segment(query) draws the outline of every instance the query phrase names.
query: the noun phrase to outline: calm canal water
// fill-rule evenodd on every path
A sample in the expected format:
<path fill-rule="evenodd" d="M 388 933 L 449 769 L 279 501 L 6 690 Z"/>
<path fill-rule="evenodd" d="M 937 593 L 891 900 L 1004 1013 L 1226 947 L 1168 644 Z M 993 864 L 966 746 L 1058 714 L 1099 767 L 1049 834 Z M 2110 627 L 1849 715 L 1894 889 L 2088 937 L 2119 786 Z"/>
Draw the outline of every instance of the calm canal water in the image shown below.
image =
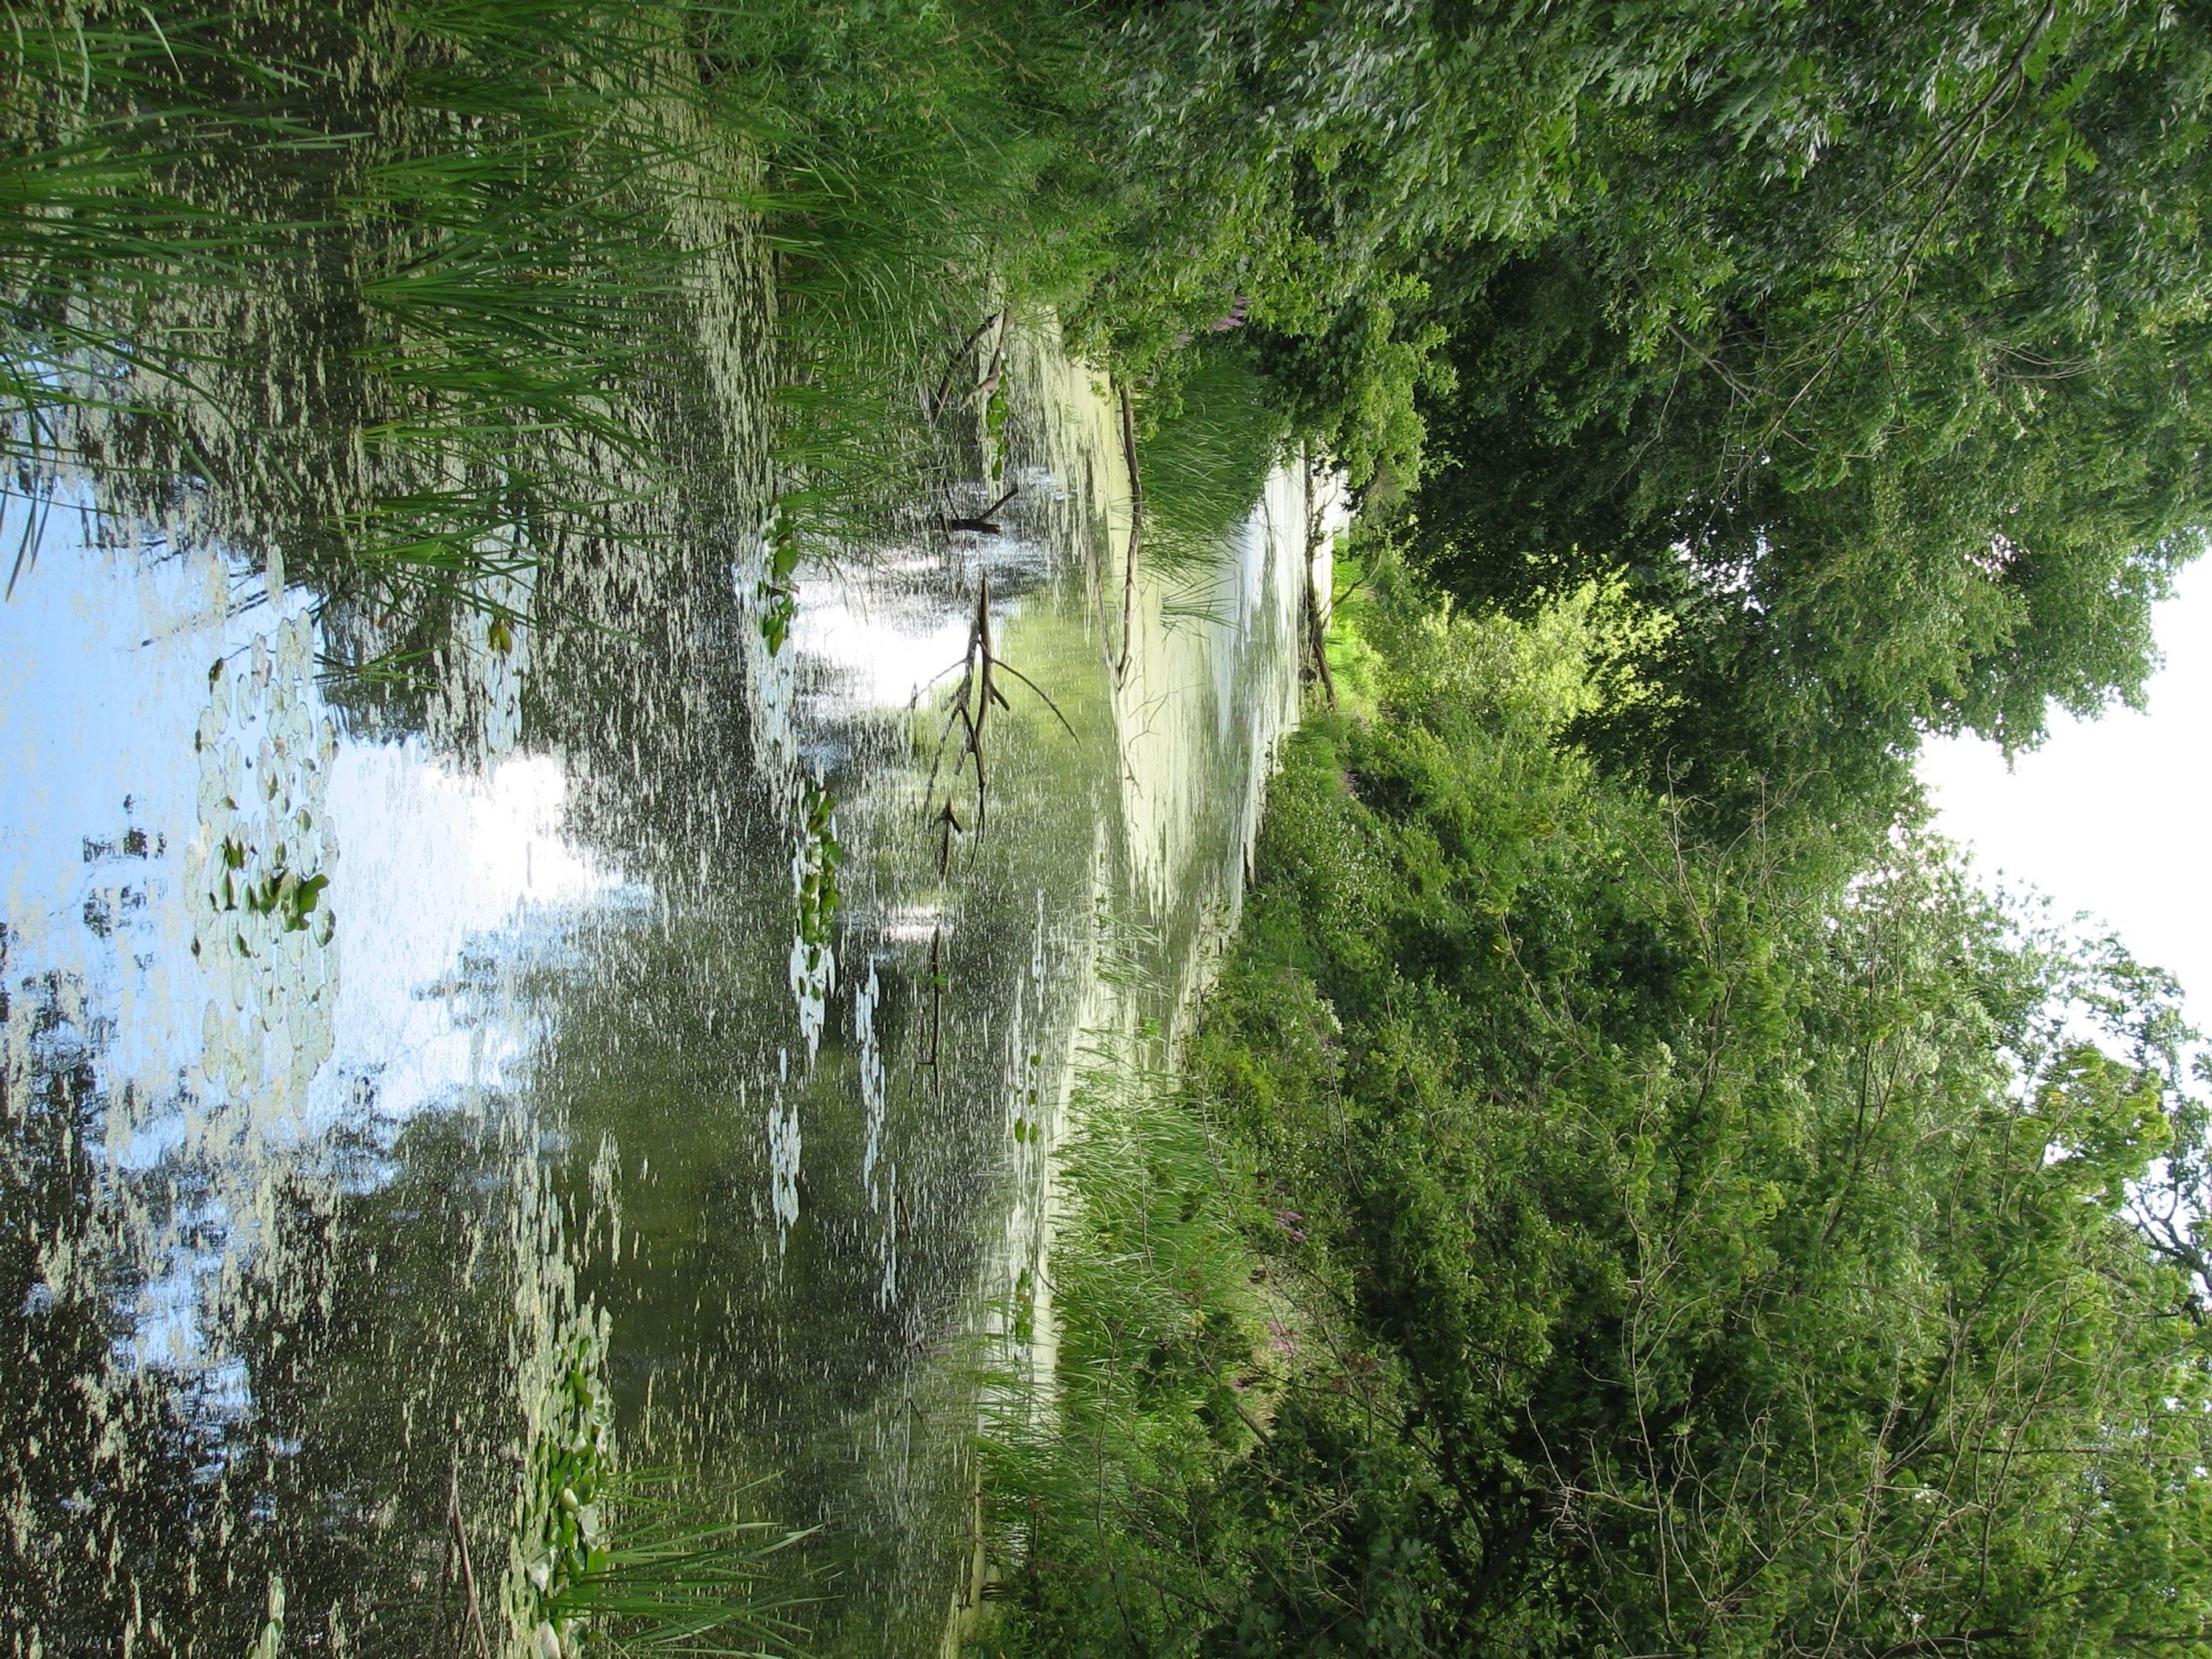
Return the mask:
<path fill-rule="evenodd" d="M 34 544 L 0 617 L 0 1625 L 11 1655 L 242 1654 L 270 1635 L 272 1586 L 283 1587 L 282 1651 L 528 1651 L 565 1468 L 648 1472 L 690 1512 L 815 1530 L 764 1564 L 805 1652 L 931 1654 L 967 1589 L 978 1376 L 1018 1376 L 1042 1343 L 1048 1161 L 1079 1031 L 1172 1018 L 1229 915 L 1273 744 L 1294 716 L 1311 486 L 1287 468 L 1203 569 L 1139 579 L 1127 672 L 1116 674 L 1129 505 L 1115 410 L 1042 322 L 1006 334 L 1004 426 L 965 450 L 969 471 L 775 580 L 776 487 L 748 431 L 744 308 L 720 322 L 721 372 L 701 381 L 735 440 L 618 533 L 505 569 L 489 601 L 393 617 L 329 581 L 287 576 L 256 508 L 280 491 L 252 473 L 165 493 L 65 455 L 42 495 L 8 501 L 3 544 Z M 984 732 L 971 746 L 954 708 L 964 678 Z M 1013 486 L 991 533 L 957 526 Z"/>

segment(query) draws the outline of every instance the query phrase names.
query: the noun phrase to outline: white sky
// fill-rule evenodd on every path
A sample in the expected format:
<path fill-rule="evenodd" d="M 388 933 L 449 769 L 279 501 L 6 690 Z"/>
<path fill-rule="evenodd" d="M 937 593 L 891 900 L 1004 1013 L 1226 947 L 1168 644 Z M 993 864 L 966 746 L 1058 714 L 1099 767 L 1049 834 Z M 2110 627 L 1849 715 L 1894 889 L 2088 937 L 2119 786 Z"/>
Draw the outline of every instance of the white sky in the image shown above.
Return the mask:
<path fill-rule="evenodd" d="M 2186 990 L 2192 1024 L 2212 1031 L 2212 556 L 2191 566 L 2155 623 L 2166 665 L 2150 683 L 2145 713 L 2118 708 L 2092 722 L 2059 714 L 2043 748 L 2019 757 L 2009 772 L 1996 746 L 1972 738 L 1930 741 L 1918 768 L 1938 811 L 1937 829 L 1972 848 L 1983 879 L 2033 887 L 2050 897 L 2060 919 L 2080 910 L 2112 928 L 2138 958 L 2174 972 Z"/>

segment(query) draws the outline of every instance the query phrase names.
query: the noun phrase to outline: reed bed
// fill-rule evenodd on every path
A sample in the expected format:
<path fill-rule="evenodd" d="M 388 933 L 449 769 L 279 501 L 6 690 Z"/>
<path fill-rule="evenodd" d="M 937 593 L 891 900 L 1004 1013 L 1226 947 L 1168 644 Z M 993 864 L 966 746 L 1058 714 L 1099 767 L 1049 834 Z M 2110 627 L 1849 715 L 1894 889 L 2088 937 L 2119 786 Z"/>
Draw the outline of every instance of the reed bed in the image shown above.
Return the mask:
<path fill-rule="evenodd" d="M 1211 1593 L 1210 1563 L 1176 1549 L 1206 1530 L 1188 1506 L 1259 1442 L 1285 1375 L 1285 1314 L 1265 1285 L 1267 1256 L 1250 1242 L 1269 1224 L 1239 1147 L 1215 1129 L 1171 1077 L 1131 1054 L 1126 1040 L 1102 1042 L 1079 1066 L 1071 1114 L 1077 1127 L 1056 1160 L 1066 1216 L 1055 1237 L 1049 1275 L 1060 1326 L 1051 1388 L 1034 1394 L 1012 1379 L 985 1397 L 995 1406 L 981 1440 L 986 1528 L 1003 1610 L 973 1632 L 969 1650 L 988 1655 L 1066 1632 L 1042 1627 L 1031 1589 L 1048 1577 L 1054 1618 L 1091 1606 L 1104 1626 L 1121 1619 L 1123 1601 L 1201 1601 Z M 1145 1572 L 1127 1576 L 1121 1540 L 1145 1539 Z M 1133 1610 L 1135 1628 L 1151 1627 L 1151 1610 Z M 1046 1638 L 1033 1650 L 1061 1650 Z"/>
<path fill-rule="evenodd" d="M 706 288 L 757 278 L 766 292 L 737 348 L 765 365 L 771 495 L 811 551 L 835 557 L 944 491 L 967 459 L 924 394 L 1009 272 L 1049 301 L 1052 143 L 1049 105 L 1075 47 L 976 5 L 890 10 L 865 31 L 801 4 L 614 3 L 614 0 L 428 0 L 240 12 L 188 4 L 76 6 L 3 0 L 0 113 L 0 445 L 13 490 L 41 495 L 71 469 L 93 471 L 111 502 L 158 516 L 182 494 L 240 497 L 221 517 L 233 540 L 331 594 L 380 614 L 465 605 L 497 612 L 501 579 L 566 547 L 620 556 L 624 540 L 665 531 L 647 507 L 702 452 L 678 419 Z"/>
<path fill-rule="evenodd" d="M 1231 345 L 1193 353 L 1177 381 L 1157 392 L 1136 446 L 1144 488 L 1146 556 L 1152 564 L 1171 576 L 1196 575 L 1212 568 L 1261 496 L 1269 474 L 1285 453 L 1289 425 L 1267 403 L 1258 376 L 1242 353 Z"/>

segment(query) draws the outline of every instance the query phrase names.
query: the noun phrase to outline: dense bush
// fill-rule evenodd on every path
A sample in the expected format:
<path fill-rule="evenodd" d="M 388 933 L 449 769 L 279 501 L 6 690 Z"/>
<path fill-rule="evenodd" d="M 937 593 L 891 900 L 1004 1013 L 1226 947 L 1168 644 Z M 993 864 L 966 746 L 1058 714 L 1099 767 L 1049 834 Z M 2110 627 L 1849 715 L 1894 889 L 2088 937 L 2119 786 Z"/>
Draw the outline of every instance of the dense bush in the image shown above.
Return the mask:
<path fill-rule="evenodd" d="M 1000 1640 L 1008 1651 L 2048 1654 L 2198 1647 L 2208 1639 L 2208 1348 L 2193 1243 L 2136 1224 L 2197 1181 L 2203 1116 L 2183 1089 L 2172 987 L 2116 949 L 2036 933 L 1978 893 L 1939 844 L 1909 829 L 1856 844 L 1781 801 L 1729 845 L 1700 844 L 1680 804 L 1611 781 L 1559 736 L 1594 705 L 1588 665 L 1636 616 L 1589 592 L 1528 625 L 1453 617 L 1401 598 L 1368 612 L 1383 665 L 1379 706 L 1302 733 L 1275 787 L 1244 927 L 1191 1058 L 1183 1129 L 1227 1147 L 1199 1185 L 1284 1307 L 1288 1352 L 1218 1347 L 1212 1374 L 1267 1376 L 1269 1420 L 1224 1424 L 1205 1455 L 1133 1484 L 1034 1487 Z M 1061 1364 L 1113 1374 L 1115 1353 L 1076 1341 Z M 1169 1350 L 1194 1357 L 1205 1314 Z"/>

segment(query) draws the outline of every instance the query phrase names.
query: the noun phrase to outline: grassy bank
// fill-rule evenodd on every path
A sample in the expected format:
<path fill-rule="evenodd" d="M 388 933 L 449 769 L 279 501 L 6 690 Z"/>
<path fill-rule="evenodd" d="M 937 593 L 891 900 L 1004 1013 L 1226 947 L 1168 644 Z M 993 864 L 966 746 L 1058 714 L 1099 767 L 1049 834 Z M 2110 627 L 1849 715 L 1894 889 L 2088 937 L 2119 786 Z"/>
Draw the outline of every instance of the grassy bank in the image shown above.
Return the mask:
<path fill-rule="evenodd" d="M 563 556 L 579 560 L 674 532 L 667 495 L 698 471 L 737 476 L 825 554 L 950 477 L 945 415 L 975 419 L 952 360 L 994 307 L 1044 311 L 1083 289 L 1090 214 L 1072 139 L 1090 87 L 1081 21 L 1039 6 L 888 7 L 863 20 L 805 5 L 610 5 L 604 0 L 250 9 L 17 3 L 7 6 L 0 113 L 0 442 L 22 490 L 47 498 L 59 475 L 88 468 L 106 504 L 158 520 L 188 511 L 254 558 L 379 617 L 389 667 L 428 653 L 457 601 L 513 628 L 526 608 L 511 579 Z M 33 538 L 9 554 L 16 577 L 36 559 Z"/>

